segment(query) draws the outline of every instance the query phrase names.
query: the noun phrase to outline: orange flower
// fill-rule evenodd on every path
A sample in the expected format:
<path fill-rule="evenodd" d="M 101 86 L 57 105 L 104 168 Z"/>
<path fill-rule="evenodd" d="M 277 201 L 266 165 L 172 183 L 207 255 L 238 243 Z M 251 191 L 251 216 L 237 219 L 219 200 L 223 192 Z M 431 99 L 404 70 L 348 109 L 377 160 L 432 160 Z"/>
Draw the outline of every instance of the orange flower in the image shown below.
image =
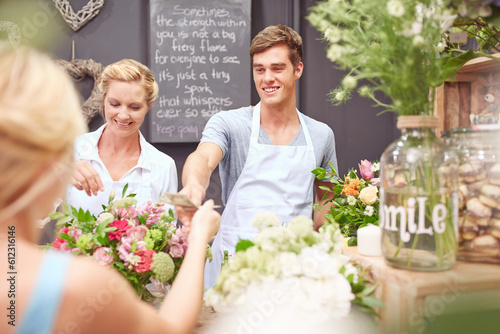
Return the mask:
<path fill-rule="evenodd" d="M 346 177 L 345 180 L 344 187 L 341 193 L 341 195 L 346 196 L 353 196 L 357 198 L 359 195 L 359 188 L 360 182 L 359 178 L 353 179 L 352 180 L 348 177 Z"/>

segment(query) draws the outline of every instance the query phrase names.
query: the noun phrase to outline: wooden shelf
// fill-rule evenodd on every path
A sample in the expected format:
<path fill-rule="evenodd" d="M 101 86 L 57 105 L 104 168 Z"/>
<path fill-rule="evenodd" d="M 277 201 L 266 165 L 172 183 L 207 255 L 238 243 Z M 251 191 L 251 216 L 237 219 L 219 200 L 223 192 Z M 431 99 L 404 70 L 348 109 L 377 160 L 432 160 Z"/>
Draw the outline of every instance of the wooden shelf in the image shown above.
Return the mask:
<path fill-rule="evenodd" d="M 457 74 L 454 81 L 447 81 L 441 86 L 437 88 L 436 97 L 436 115 L 440 117 L 441 123 L 438 129 L 438 135 L 452 128 L 459 127 L 466 127 L 470 126 L 470 120 L 469 116 L 472 114 L 476 115 L 481 113 L 484 109 L 484 97 L 489 86 L 498 86 L 500 89 L 500 53 L 491 55 L 499 60 L 486 57 L 482 57 L 471 60 L 464 65 Z"/>

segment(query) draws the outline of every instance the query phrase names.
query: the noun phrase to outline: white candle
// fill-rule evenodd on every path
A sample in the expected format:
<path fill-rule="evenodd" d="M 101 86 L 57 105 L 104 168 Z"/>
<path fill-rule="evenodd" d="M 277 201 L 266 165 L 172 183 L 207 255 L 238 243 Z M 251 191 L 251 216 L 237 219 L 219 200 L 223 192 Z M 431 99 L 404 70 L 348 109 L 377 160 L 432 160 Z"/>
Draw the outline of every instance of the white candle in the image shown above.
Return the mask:
<path fill-rule="evenodd" d="M 382 255 L 381 244 L 381 227 L 371 224 L 370 224 L 357 230 L 357 236 L 358 252 L 363 255 L 370 256 L 378 256 Z"/>

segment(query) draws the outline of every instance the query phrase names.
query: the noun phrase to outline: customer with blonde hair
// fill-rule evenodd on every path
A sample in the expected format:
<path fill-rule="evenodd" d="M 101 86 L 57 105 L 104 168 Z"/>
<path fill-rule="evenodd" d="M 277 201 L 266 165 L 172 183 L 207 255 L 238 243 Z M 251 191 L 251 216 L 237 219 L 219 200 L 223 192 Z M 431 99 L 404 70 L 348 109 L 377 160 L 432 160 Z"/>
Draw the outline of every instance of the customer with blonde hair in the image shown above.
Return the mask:
<path fill-rule="evenodd" d="M 202 301 L 202 281 L 207 242 L 217 232 L 220 215 L 213 210 L 213 202 L 208 200 L 194 216 L 188 240 L 189 248 L 177 277 L 159 312 L 147 304 L 140 301 L 130 285 L 118 272 L 102 266 L 87 258 L 49 250 L 44 252 L 35 245 L 38 233 L 35 221 L 49 214 L 55 200 L 66 188 L 73 172 L 73 146 L 75 137 L 86 130 L 77 95 L 68 76 L 46 56 L 26 47 L 15 49 L 0 43 L 0 257 L 3 261 L 0 285 L 0 304 L 3 314 L 0 329 L 0 333 L 141 333 L 174 332 L 187 333 L 193 330 Z"/>
<path fill-rule="evenodd" d="M 77 168 L 66 196 L 68 204 L 87 210 L 97 216 L 102 210 L 102 206 L 107 204 L 110 193 L 114 190 L 117 195 L 121 194 L 124 187 L 128 184 L 128 193 L 135 194 L 139 205 L 148 201 L 157 202 L 165 192 L 177 192 L 177 172 L 174 160 L 169 156 L 161 152 L 146 141 L 140 132 L 140 128 L 147 113 L 158 96 L 158 86 L 150 70 L 144 65 L 132 59 L 124 59 L 105 67 L 101 77 L 99 87 L 103 95 L 105 124 L 95 131 L 84 135 L 77 139 L 75 146 Z"/>

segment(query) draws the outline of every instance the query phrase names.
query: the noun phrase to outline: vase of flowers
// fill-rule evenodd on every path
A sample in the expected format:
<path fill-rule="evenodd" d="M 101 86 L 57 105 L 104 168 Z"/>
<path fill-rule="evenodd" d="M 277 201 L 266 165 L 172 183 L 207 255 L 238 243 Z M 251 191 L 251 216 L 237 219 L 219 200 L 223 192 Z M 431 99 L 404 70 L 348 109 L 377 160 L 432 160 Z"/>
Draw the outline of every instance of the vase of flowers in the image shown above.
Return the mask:
<path fill-rule="evenodd" d="M 341 232 L 347 240 L 347 246 L 357 246 L 357 230 L 369 224 L 379 225 L 379 183 L 380 185 L 379 170 L 380 166 L 379 162 L 372 162 L 365 159 L 358 164 L 359 174 L 357 169 L 351 168 L 348 174 L 341 178 L 335 170 L 334 166 L 330 163 L 332 171 L 328 172 L 323 168 L 319 167 L 311 172 L 320 180 L 328 179 L 332 183 L 332 187 L 320 186 L 325 192 L 323 200 L 333 194 L 330 199 L 326 200 L 324 204 L 330 204 L 330 212 L 325 215 L 326 223 L 338 224 Z M 317 204 L 314 209 L 321 209 Z"/>
<path fill-rule="evenodd" d="M 115 200 L 113 191 L 109 200 L 102 213 L 96 217 L 88 212 L 63 203 L 61 211 L 51 214 L 50 218 L 56 220 L 59 228 L 55 242 L 46 246 L 65 252 L 91 257 L 103 266 L 109 266 L 120 272 L 128 281 L 141 299 L 154 304 L 158 299 L 164 297 L 177 274 L 188 246 L 186 233 L 183 228 L 175 226 L 175 216 L 172 210 L 161 201 L 157 203 L 147 202 L 140 206 L 136 206 L 137 202 L 133 193 L 125 196 L 127 185 L 123 190 L 121 199 Z M 207 244 L 207 256 L 211 255 L 210 248 Z"/>
<path fill-rule="evenodd" d="M 208 290 L 205 295 L 206 304 L 223 313 L 243 307 L 270 302 L 269 298 L 278 295 L 284 297 L 274 301 L 273 307 L 265 315 L 270 318 L 279 314 L 284 309 L 300 313 L 300 321 L 307 321 L 314 319 L 310 324 L 321 323 L 329 319 L 345 318 L 349 313 L 353 304 L 372 315 L 376 314 L 375 308 L 383 307 L 383 303 L 372 295 L 376 287 L 371 282 L 367 271 L 362 269 L 341 253 L 343 239 L 337 224 L 324 224 L 319 231 L 314 231 L 312 219 L 302 216 L 296 216 L 286 227 L 273 213 L 260 213 L 253 218 L 252 223 L 259 231 L 253 241 L 243 239 L 237 244 L 236 252 L 227 264 L 223 265 L 215 286 Z"/>
<path fill-rule="evenodd" d="M 330 92 L 332 102 L 336 105 L 346 102 L 356 90 L 360 96 L 372 99 L 385 112 L 394 112 L 398 114 L 398 127 L 403 135 L 387 148 L 380 159 L 380 225 L 384 228 L 383 249 L 388 263 L 398 267 L 419 270 L 445 270 L 453 265 L 457 247 L 456 231 L 458 207 L 457 200 L 457 186 L 455 179 L 445 176 L 444 171 L 452 173 L 456 170 L 457 158 L 443 142 L 437 139 L 435 133 L 438 122 L 434 115 L 435 88 L 454 75 L 469 60 L 479 56 L 492 57 L 481 51 L 489 49 L 484 42 L 479 50 L 462 50 L 448 43 L 450 30 L 467 13 L 477 13 L 478 5 L 491 11 L 481 10 L 481 15 L 495 16 L 497 7 L 490 1 L 392 0 L 317 1 L 308 18 L 312 25 L 322 33 L 327 44 L 327 56 L 338 68 L 347 72 L 340 86 Z M 473 21 L 487 24 L 476 17 Z M 477 9 L 468 11 L 463 6 Z M 482 31 L 497 31 L 493 28 Z M 469 21 L 467 28 L 473 24 Z"/>

